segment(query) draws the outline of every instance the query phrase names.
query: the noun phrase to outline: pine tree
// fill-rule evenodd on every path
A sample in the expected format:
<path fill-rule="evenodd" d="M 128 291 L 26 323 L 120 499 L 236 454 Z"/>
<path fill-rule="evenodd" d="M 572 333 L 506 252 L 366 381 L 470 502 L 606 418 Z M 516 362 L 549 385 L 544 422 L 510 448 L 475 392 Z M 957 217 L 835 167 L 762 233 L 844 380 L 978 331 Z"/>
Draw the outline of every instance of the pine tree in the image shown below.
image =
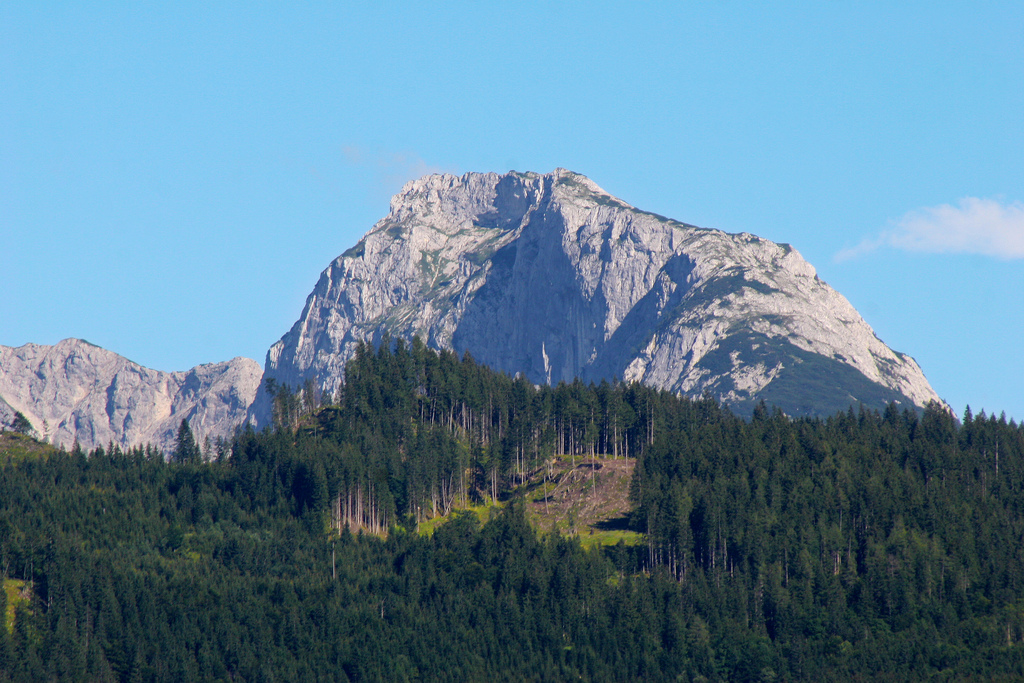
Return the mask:
<path fill-rule="evenodd" d="M 201 452 L 196 442 L 189 423 L 188 419 L 183 419 L 179 428 L 176 440 L 176 446 L 172 458 L 175 462 L 186 463 L 192 463 L 201 461 Z"/>
<path fill-rule="evenodd" d="M 16 432 L 27 435 L 31 433 L 34 428 L 30 421 L 26 418 L 24 414 L 20 412 L 16 412 L 10 428 Z"/>

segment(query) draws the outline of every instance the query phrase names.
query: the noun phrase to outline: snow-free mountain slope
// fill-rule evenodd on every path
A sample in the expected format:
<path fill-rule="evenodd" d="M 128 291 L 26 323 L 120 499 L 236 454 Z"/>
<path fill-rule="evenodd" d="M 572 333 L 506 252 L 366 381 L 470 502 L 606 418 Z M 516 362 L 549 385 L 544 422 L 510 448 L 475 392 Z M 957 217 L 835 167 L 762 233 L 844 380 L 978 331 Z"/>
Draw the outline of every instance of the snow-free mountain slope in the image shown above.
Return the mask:
<path fill-rule="evenodd" d="M 325 392 L 334 392 L 359 341 L 418 335 L 432 347 L 469 351 L 480 362 L 510 373 L 523 372 L 536 383 L 619 377 L 694 396 L 708 392 L 745 413 L 761 398 L 791 414 L 828 414 L 860 402 L 876 408 L 889 401 L 919 406 L 938 399 L 915 361 L 883 344 L 847 300 L 817 277 L 814 269 L 793 248 L 750 235 L 700 228 L 636 209 L 609 194 L 585 177 L 559 168 L 552 173 L 431 175 L 409 183 L 392 200 L 390 213 L 324 271 L 293 328 L 267 352 L 266 377 L 294 387 L 312 377 Z M 265 421 L 270 403 L 262 389 L 252 414 Z"/>
<path fill-rule="evenodd" d="M 166 373 L 143 367 L 116 354 L 81 340 L 66 339 L 53 346 L 29 344 L 17 348 L 0 346 L 0 418 L 19 410 L 27 417 L 38 434 L 56 445 L 71 446 L 76 438 L 83 448 L 105 447 L 111 442 L 124 448 L 151 443 L 168 452 L 172 449 L 182 419 L 187 419 L 201 444 L 207 437 L 230 436 L 236 426 L 242 423 L 256 393 L 262 374 L 259 364 L 248 358 L 236 358 L 227 362 L 201 365 L 187 371 Z"/>
<path fill-rule="evenodd" d="M 612 197 L 584 176 L 559 169 L 552 173 L 433 175 L 411 182 L 393 198 L 390 213 L 324 271 L 293 328 L 267 352 L 266 377 L 295 388 L 312 378 L 324 392 L 333 393 L 342 381 L 345 364 L 361 340 L 378 342 L 385 333 L 407 339 L 417 334 L 432 347 L 469 351 L 480 362 L 539 383 L 619 377 L 694 396 L 708 392 L 743 413 L 762 399 L 793 415 L 829 414 L 860 402 L 876 408 L 889 401 L 918 407 L 938 398 L 913 360 L 884 345 L 846 299 L 825 284 L 794 249 L 745 233 L 736 235 L 689 225 L 642 211 Z M 76 438 L 85 449 L 115 443 L 123 447 L 151 443 L 170 451 L 181 419 L 189 419 L 198 439 L 228 435 L 249 416 L 262 424 L 268 420 L 270 402 L 256 361 L 241 358 L 173 373 L 154 371 L 81 340 L 67 339 L 53 346 L 0 347 L 0 424 L 11 424 L 16 412 L 24 413 L 40 435 L 68 448 Z"/>

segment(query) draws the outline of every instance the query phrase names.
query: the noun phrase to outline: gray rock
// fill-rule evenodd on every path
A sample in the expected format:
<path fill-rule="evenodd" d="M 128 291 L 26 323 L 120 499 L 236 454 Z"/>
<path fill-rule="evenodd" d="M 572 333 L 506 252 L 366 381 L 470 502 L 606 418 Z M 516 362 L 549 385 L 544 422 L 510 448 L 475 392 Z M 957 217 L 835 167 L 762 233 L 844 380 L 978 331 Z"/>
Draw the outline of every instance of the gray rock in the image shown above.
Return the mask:
<path fill-rule="evenodd" d="M 84 450 L 113 443 L 125 448 L 150 443 L 167 452 L 172 450 L 181 419 L 188 419 L 199 444 L 207 438 L 228 437 L 243 420 L 254 398 L 262 373 L 257 361 L 239 357 L 227 362 L 201 365 L 187 371 L 166 373 L 146 368 L 82 340 L 66 339 L 53 346 L 30 344 L 15 348 L 0 346 L 0 422 L 9 425 L 14 411 L 20 411 L 30 420 L 38 436 L 69 449 L 76 438 Z"/>
<path fill-rule="evenodd" d="M 264 376 L 295 388 L 311 377 L 324 392 L 334 393 L 342 381 L 344 365 L 360 341 L 379 342 L 384 333 L 408 339 L 418 334 L 430 347 L 469 351 L 477 361 L 512 374 L 521 372 L 537 383 L 619 377 L 688 395 L 709 393 L 745 414 L 762 399 L 792 415 L 829 414 L 860 402 L 875 408 L 893 400 L 909 407 L 940 400 L 913 359 L 887 348 L 846 299 L 822 281 L 795 249 L 750 235 L 700 228 L 636 209 L 607 193 L 585 177 L 559 168 L 551 173 L 431 175 L 409 183 L 392 199 L 390 213 L 324 271 L 293 328 L 268 351 Z M 261 424 L 268 420 L 270 400 L 262 387 L 250 415 Z"/>

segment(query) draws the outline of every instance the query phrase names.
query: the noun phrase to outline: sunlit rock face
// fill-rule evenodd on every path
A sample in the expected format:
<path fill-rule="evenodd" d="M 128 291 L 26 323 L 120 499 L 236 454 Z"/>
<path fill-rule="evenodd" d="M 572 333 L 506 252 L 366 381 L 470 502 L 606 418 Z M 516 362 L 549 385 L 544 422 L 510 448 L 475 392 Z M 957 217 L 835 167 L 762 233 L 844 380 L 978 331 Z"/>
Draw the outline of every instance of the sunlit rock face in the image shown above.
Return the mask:
<path fill-rule="evenodd" d="M 144 367 L 114 353 L 78 339 L 66 339 L 53 346 L 30 344 L 15 348 L 0 346 L 0 422 L 9 426 L 15 410 L 27 416 L 38 436 L 69 449 L 76 439 L 84 450 L 113 443 L 123 448 L 151 444 L 170 453 L 182 420 L 187 418 L 199 443 L 230 435 L 245 419 L 263 373 L 256 361 L 240 357 L 227 362 L 201 365 L 183 372 L 163 372 Z"/>
<path fill-rule="evenodd" d="M 361 339 L 377 343 L 385 333 L 410 340 L 416 334 L 432 348 L 469 352 L 477 361 L 511 374 L 523 373 L 536 383 L 617 378 L 637 381 L 686 395 L 709 393 L 744 414 L 762 399 L 792 415 L 826 415 L 860 403 L 877 408 L 892 400 L 911 408 L 939 399 L 913 359 L 887 347 L 845 298 L 822 281 L 794 248 L 745 233 L 733 234 L 693 226 L 640 210 L 608 194 L 585 176 L 560 169 L 550 173 L 431 175 L 409 183 L 392 199 L 390 213 L 322 273 L 296 324 L 267 354 L 265 376 L 294 387 L 311 378 L 324 392 L 334 393 L 342 380 L 344 366 Z M 262 388 L 251 415 L 265 422 L 270 402 Z"/>

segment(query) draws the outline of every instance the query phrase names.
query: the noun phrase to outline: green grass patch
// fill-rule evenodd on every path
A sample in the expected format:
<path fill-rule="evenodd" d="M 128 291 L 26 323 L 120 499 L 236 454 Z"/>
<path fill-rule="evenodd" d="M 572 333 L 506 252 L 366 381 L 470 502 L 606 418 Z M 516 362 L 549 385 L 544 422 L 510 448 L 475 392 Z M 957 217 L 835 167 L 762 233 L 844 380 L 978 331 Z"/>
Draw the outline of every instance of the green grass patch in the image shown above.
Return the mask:
<path fill-rule="evenodd" d="M 551 480 L 542 481 L 529 491 L 528 498 L 531 502 L 543 503 L 548 496 L 557 489 L 557 481 Z"/>
<path fill-rule="evenodd" d="M 461 510 L 469 511 L 475 514 L 482 525 L 489 521 L 493 513 L 503 507 L 503 503 L 497 503 L 489 503 L 482 505 L 469 506 L 465 508 L 460 508 L 456 507 L 452 509 L 452 513 Z M 444 516 L 439 516 L 420 522 L 417 526 L 417 532 L 422 535 L 428 536 L 432 535 L 437 528 L 448 521 L 452 514 Z"/>
<path fill-rule="evenodd" d="M 4 579 L 3 584 L 3 588 L 6 596 L 5 627 L 9 634 L 13 634 L 15 613 L 18 607 L 28 603 L 27 593 L 25 591 L 26 582 L 22 580 L 12 579 Z"/>
<path fill-rule="evenodd" d="M 45 458 L 58 450 L 51 445 L 23 434 L 10 431 L 0 432 L 0 460 L 9 459 L 19 459 L 35 457 Z"/>
<path fill-rule="evenodd" d="M 342 257 L 357 258 L 363 257 L 365 253 L 365 240 L 360 240 L 357 244 L 345 251 L 342 255 Z"/>
<path fill-rule="evenodd" d="M 613 546 L 621 542 L 628 546 L 632 546 L 641 544 L 644 538 L 643 534 L 629 530 L 594 530 L 592 527 L 589 533 L 582 534 L 578 537 L 582 546 L 588 549 L 599 546 Z"/>

